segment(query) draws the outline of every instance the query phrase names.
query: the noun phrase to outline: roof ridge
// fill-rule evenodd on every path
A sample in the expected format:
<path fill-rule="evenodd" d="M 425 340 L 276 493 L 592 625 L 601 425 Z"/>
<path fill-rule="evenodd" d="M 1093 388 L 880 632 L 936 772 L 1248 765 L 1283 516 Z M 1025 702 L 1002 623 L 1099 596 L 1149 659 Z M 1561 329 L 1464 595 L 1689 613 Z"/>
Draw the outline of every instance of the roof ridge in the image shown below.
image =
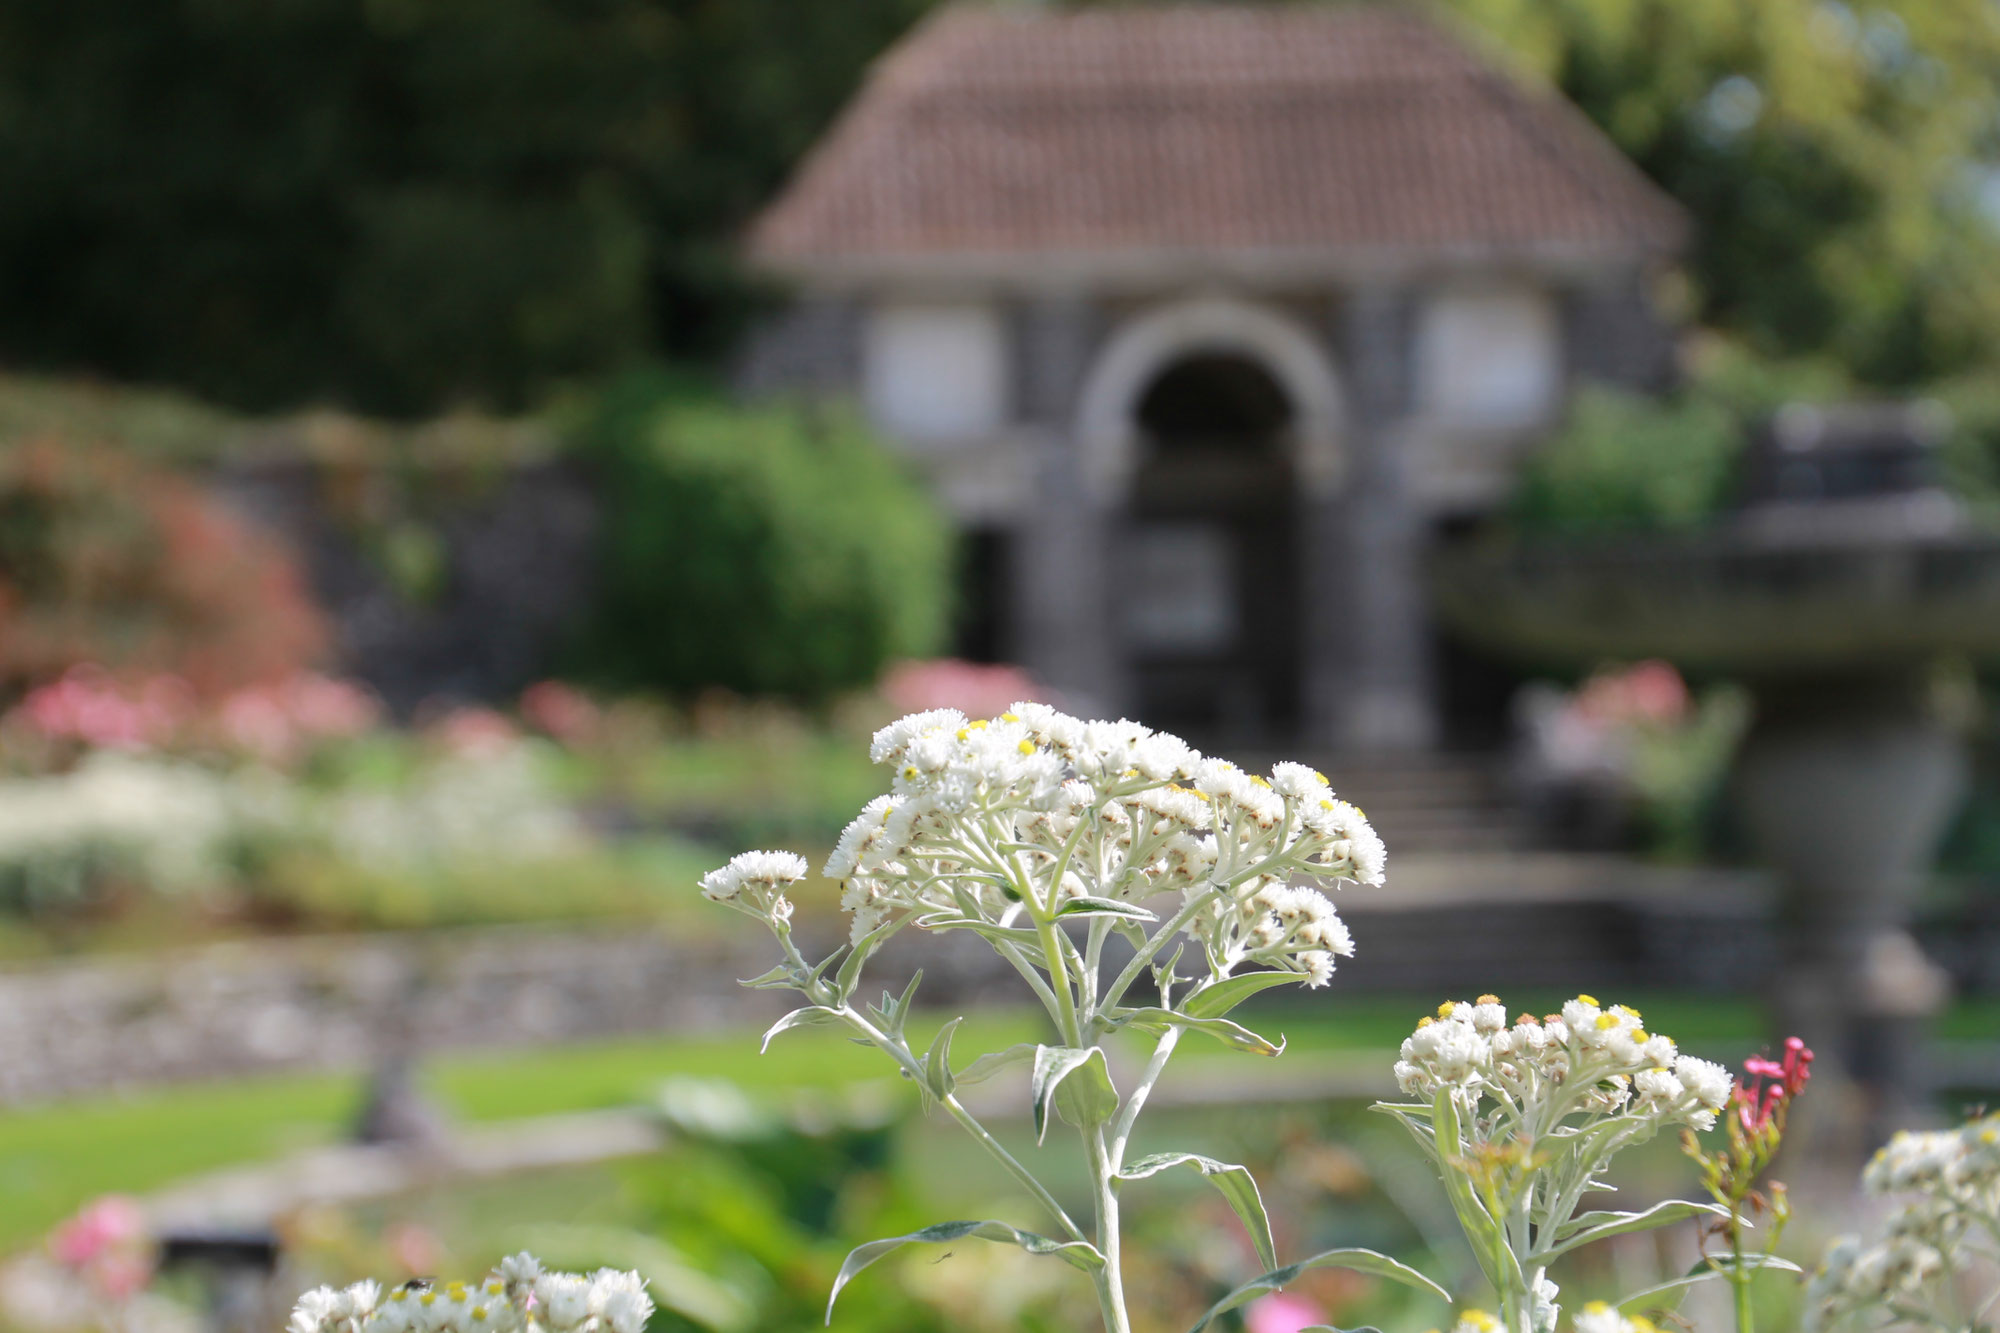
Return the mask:
<path fill-rule="evenodd" d="M 811 265 L 813 258 L 1205 246 L 1222 250 L 1383 245 L 1419 248 L 1576 246 L 1635 253 L 1678 245 L 1685 225 L 1677 209 L 1574 108 L 1539 84 L 1529 88 L 1450 30 L 1407 9 L 1374 4 L 1300 10 L 1199 5 L 1057 14 L 956 3 L 932 12 L 871 66 L 862 88 L 748 231 L 751 252 L 768 262 Z M 1247 31 L 1246 18 L 1264 32 L 1275 18 L 1333 35 L 1310 43 L 1209 37 L 1208 25 Z M 1094 34 L 1079 55 L 1060 39 L 1087 18 Z M 1162 15 L 1172 15 L 1186 36 L 1156 41 Z M 1350 44 L 1339 34 L 1366 29 L 1367 37 Z"/>

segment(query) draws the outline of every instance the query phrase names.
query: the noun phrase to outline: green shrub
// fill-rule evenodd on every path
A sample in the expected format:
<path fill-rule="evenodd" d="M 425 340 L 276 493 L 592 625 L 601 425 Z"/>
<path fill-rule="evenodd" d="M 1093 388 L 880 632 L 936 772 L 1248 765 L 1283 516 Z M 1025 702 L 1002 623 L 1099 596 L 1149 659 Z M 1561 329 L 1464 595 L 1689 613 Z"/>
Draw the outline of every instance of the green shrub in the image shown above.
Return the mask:
<path fill-rule="evenodd" d="M 615 685 L 686 692 L 712 687 L 816 701 L 869 682 L 893 658 L 928 653 L 938 645 L 948 619 L 950 534 L 920 486 L 850 412 L 792 404 L 740 408 L 664 374 L 631 377 L 608 391 L 583 434 L 584 451 L 598 471 L 606 507 L 599 601 L 578 669 Z"/>
<path fill-rule="evenodd" d="M 1745 432 L 1738 415 L 1714 396 L 1691 393 L 1673 401 L 1658 402 L 1589 387 L 1579 393 L 1567 424 L 1526 462 L 1512 513 L 1523 530 L 1569 534 L 1598 531 L 1675 531 L 1698 526 L 1717 513 L 1727 500 Z"/>

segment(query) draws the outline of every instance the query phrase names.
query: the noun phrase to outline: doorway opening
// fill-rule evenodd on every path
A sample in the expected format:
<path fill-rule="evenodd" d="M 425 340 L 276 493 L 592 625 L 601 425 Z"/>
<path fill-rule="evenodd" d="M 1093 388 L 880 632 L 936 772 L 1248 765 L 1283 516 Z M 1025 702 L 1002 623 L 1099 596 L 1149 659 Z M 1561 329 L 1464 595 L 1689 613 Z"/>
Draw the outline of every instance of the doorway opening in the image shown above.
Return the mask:
<path fill-rule="evenodd" d="M 1187 734 L 1244 743 L 1285 738 L 1298 726 L 1301 694 L 1297 495 L 1289 438 L 1294 408 L 1278 382 L 1255 359 L 1233 354 L 1200 352 L 1170 363 L 1148 386 L 1135 409 L 1140 449 L 1129 500 L 1113 602 L 1122 611 L 1119 632 L 1140 718 Z"/>

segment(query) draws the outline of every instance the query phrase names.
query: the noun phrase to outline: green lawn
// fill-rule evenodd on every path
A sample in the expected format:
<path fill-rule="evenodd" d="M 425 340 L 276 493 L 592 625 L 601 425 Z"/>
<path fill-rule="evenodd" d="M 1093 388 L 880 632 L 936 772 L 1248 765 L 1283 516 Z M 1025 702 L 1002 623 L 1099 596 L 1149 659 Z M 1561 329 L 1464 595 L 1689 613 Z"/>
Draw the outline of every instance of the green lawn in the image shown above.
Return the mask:
<path fill-rule="evenodd" d="M 0 1114 L 0 1252 L 27 1243 L 82 1202 L 102 1192 L 147 1192 L 185 1176 L 337 1139 L 357 1109 L 363 1089 L 355 1077 L 314 1075 L 244 1079 L 96 1097 Z M 758 1090 L 835 1086 L 885 1077 L 882 1058 L 826 1028 L 788 1033 L 758 1057 L 755 1033 L 745 1030 L 625 1039 L 528 1052 L 458 1055 L 434 1061 L 427 1082 L 449 1112 L 469 1121 L 486 1121 L 631 1104 L 668 1076 L 724 1077 Z M 1426 1001 L 1400 996 L 1341 996 L 1336 992 L 1248 1007 L 1237 1015 L 1260 1032 L 1286 1035 L 1291 1053 L 1378 1051 L 1384 1060 L 1426 1009 Z M 1613 997 L 1643 1009 L 1649 1027 L 1673 1035 L 1690 1048 L 1733 1061 L 1761 1044 L 1756 1008 L 1740 997 L 1628 993 Z M 959 1059 L 1045 1035 L 1039 1015 L 1017 1011 L 980 1014 L 961 1027 L 953 1045 Z M 1940 1026 L 1949 1039 L 1990 1039 L 2000 1031 L 2000 1000 L 1956 1005 Z M 1182 1046 L 1191 1062 L 1247 1059 L 1199 1039 Z M 1512 1007 L 1544 1012 L 1565 997 L 1527 992 L 1504 996 Z M 935 1018 L 912 1025 L 926 1041 Z"/>
<path fill-rule="evenodd" d="M 147 1192 L 182 1177 L 338 1139 L 360 1105 L 364 1087 L 355 1076 L 293 1075 L 214 1082 L 95 1097 L 0 1114 L 0 1253 L 31 1240 L 83 1202 L 105 1192 Z M 754 1031 L 639 1038 L 516 1053 L 459 1055 L 436 1060 L 427 1081 L 448 1111 L 466 1120 L 485 1121 L 632 1104 L 663 1078 L 675 1075 L 726 1077 L 751 1088 L 823 1087 L 879 1078 L 886 1074 L 880 1055 L 853 1045 L 830 1029 L 810 1029 L 787 1034 L 760 1059 Z M 984 1015 L 960 1028 L 957 1050 L 989 1049 L 1035 1038 L 1039 1029 L 1031 1014 Z M 927 1038 L 934 1023 L 913 1024 Z"/>

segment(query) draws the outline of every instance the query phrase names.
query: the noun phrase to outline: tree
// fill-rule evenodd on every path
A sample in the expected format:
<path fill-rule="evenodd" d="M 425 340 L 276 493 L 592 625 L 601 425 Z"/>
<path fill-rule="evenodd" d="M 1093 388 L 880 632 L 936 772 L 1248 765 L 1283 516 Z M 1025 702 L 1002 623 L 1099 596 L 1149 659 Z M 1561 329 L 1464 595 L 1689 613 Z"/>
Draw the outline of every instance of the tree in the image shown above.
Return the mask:
<path fill-rule="evenodd" d="M 1450 5 L 1519 61 L 1556 84 L 1650 175 L 1692 211 L 1696 226 L 1691 265 L 1698 319 L 1733 332 L 1766 355 L 1829 354 L 1863 380 L 1894 387 L 1993 361 L 2000 348 L 2000 11 L 1987 0 L 1599 0 L 1450 0 Z"/>
<path fill-rule="evenodd" d="M 558 378 L 602 372 L 647 354 L 715 352 L 747 307 L 747 282 L 727 259 L 736 232 L 851 93 L 866 63 L 919 14 L 928 0 L 849 0 L 824 5 L 778 0 L 18 0 L 0 8 L 0 355 L 11 363 L 174 383 L 241 407 L 267 408 L 318 396 L 377 411 L 422 412 L 465 398 L 510 406 Z"/>

